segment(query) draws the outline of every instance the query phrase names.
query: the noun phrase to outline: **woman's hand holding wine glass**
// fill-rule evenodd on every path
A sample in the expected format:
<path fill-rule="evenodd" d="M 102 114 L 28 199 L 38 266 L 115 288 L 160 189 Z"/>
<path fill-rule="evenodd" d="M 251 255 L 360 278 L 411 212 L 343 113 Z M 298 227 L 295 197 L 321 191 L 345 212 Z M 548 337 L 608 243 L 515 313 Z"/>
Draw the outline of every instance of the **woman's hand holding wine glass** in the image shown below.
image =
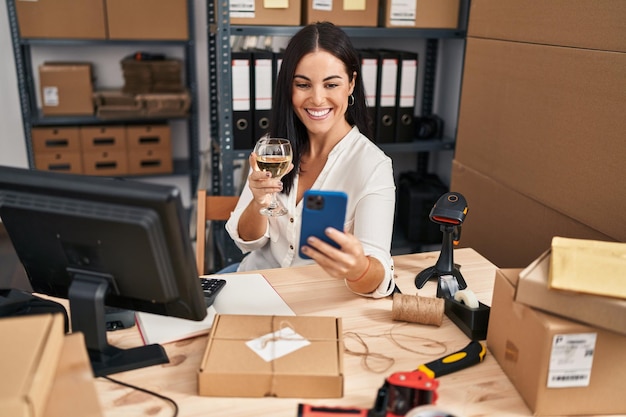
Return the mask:
<path fill-rule="evenodd" d="M 271 178 L 278 179 L 282 178 L 291 168 L 292 154 L 292 149 L 289 140 L 280 138 L 262 137 L 256 144 L 254 151 L 256 158 L 256 164 L 259 171 L 268 172 L 271 174 Z M 287 214 L 287 209 L 280 205 L 276 198 L 276 193 L 271 193 L 271 200 L 269 205 L 261 210 L 261 214 L 272 217 L 277 216 L 281 216 Z"/>

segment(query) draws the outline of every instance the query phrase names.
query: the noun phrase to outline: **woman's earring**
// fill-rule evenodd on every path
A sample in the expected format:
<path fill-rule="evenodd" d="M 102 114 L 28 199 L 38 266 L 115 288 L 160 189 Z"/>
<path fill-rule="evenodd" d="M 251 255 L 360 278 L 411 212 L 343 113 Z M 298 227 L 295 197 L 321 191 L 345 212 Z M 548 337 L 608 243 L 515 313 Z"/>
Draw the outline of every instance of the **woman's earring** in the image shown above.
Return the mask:
<path fill-rule="evenodd" d="M 353 106 L 355 102 L 355 99 L 353 95 L 351 94 L 349 97 L 348 101 L 348 105 L 351 106 Z"/>

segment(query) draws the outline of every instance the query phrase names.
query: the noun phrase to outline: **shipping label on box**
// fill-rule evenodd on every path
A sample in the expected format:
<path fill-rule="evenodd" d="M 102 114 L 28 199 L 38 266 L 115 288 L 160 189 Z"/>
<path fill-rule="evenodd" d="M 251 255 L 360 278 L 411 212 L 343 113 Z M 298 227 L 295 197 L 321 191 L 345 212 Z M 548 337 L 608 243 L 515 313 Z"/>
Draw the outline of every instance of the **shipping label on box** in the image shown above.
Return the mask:
<path fill-rule="evenodd" d="M 209 340 L 198 375 L 199 395 L 211 396 L 256 397 L 271 396 L 287 398 L 340 398 L 343 394 L 343 374 L 342 355 L 343 349 L 341 319 L 332 317 L 266 316 L 217 315 L 213 324 Z"/>

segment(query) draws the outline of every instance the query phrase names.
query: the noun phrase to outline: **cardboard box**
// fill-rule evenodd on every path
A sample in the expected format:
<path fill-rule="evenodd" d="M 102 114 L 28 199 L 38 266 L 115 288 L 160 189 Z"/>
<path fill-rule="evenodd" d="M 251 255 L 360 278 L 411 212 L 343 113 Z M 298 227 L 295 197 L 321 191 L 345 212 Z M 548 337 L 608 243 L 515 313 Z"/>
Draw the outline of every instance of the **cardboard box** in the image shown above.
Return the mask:
<path fill-rule="evenodd" d="M 497 270 L 487 337 L 487 346 L 506 374 L 535 415 L 565 415 L 618 414 L 626 411 L 626 398 L 623 394 L 623 372 L 615 370 L 626 370 L 626 336 L 588 326 L 535 310 L 514 300 L 520 269 Z"/>
<path fill-rule="evenodd" d="M 59 314 L 47 314 L 5 318 L 0 319 L 0 331 L 2 335 L 0 339 L 0 369 L 2 369 L 2 378 L 0 378 L 0 415 L 15 417 L 42 417 L 51 391 L 52 385 L 63 343 L 64 333 L 64 317 Z"/>
<path fill-rule="evenodd" d="M 384 27 L 404 27 L 427 28 L 443 28 L 454 29 L 459 27 L 460 0 L 414 0 L 410 1 L 396 0 L 386 0 L 384 6 L 385 14 L 382 21 Z"/>
<path fill-rule="evenodd" d="M 106 31 L 104 5 L 104 0 L 16 0 L 15 5 L 20 35 L 24 38 L 101 39 L 106 39 Z"/>
<path fill-rule="evenodd" d="M 80 129 L 80 138 L 83 152 L 99 152 L 105 150 L 126 150 L 126 130 L 124 126 L 82 126 Z"/>
<path fill-rule="evenodd" d="M 112 39 L 141 39 L 164 40 L 185 40 L 189 37 L 187 0 L 106 0 L 108 37 Z"/>
<path fill-rule="evenodd" d="M 343 370 L 342 359 L 343 349 L 341 319 L 332 317 L 217 315 L 212 326 L 208 344 L 202 360 L 198 376 L 199 395 L 208 396 L 260 397 L 269 396 L 292 398 L 340 398 L 343 394 Z M 255 349 L 262 349 L 270 355 L 268 362 L 247 344 L 256 343 Z M 281 349 L 298 348 L 279 357 L 275 354 Z M 267 336 L 265 340 L 258 339 Z"/>
<path fill-rule="evenodd" d="M 623 84 L 626 71 L 626 53 L 609 52 L 484 39 L 469 38 L 467 42 L 455 158 L 464 165 L 483 173 L 510 188 L 619 241 L 626 241 L 626 210 L 616 209 L 626 206 L 626 193 L 618 191 L 619 186 L 607 179 L 622 178 L 624 174 L 626 120 L 623 116 L 623 108 L 626 101 L 626 89 L 615 87 Z"/>
<path fill-rule="evenodd" d="M 626 52 L 626 44 L 624 40 L 624 19 L 626 15 L 626 3 L 622 0 L 557 0 L 528 2 L 524 0 L 471 0 L 468 32 L 468 36 L 565 46 L 589 49 L 618 51 Z"/>
<path fill-rule="evenodd" d="M 77 174 L 83 174 L 83 162 L 82 153 L 77 151 L 43 152 L 36 152 L 34 153 L 35 167 L 39 170 L 61 172 Z"/>
<path fill-rule="evenodd" d="M 94 115 L 94 108 L 92 97 L 93 89 L 91 63 L 76 63 L 48 62 L 39 66 L 39 79 L 42 111 L 45 116 L 66 115 Z"/>
<path fill-rule="evenodd" d="M 79 127 L 63 127 L 59 128 L 47 127 L 35 127 L 31 129 L 31 136 L 34 153 L 59 152 L 81 152 L 81 145 L 79 131 Z"/>
<path fill-rule="evenodd" d="M 554 236 L 563 236 L 611 241 L 612 238 L 590 227 L 522 194 L 491 178 L 486 174 L 466 166 L 455 159 L 452 164 L 451 183 L 451 190 L 462 193 L 468 202 L 469 212 L 463 224 L 460 246 L 473 248 L 499 267 L 513 268 L 525 268 L 549 247 Z"/>
<path fill-rule="evenodd" d="M 231 3 L 229 12 L 230 18 L 231 25 L 286 25 L 299 26 L 301 23 L 301 18 L 302 8 L 300 0 L 288 0 L 280 2 L 267 2 L 263 0 L 254 0 L 254 6 L 252 10 L 248 7 L 250 3 L 246 2 L 242 2 L 235 4 Z"/>
<path fill-rule="evenodd" d="M 590 325 L 626 335 L 626 300 L 621 300 L 593 295 L 554 290 L 548 289 L 548 281 L 550 266 L 551 251 L 549 249 L 520 273 L 515 299 L 518 302 L 557 315 L 582 322 Z"/>
<path fill-rule="evenodd" d="M 554 237 L 551 246 L 552 252 L 549 279 L 549 287 L 553 289 L 619 298 L 626 300 L 626 243 L 620 242 L 609 242 L 585 239 L 573 239 L 562 237 Z"/>
<path fill-rule="evenodd" d="M 127 126 L 126 136 L 129 150 L 138 149 L 156 148 L 165 149 L 170 149 L 171 145 L 171 133 L 169 125 L 135 125 L 133 126 Z"/>
<path fill-rule="evenodd" d="M 173 161 L 171 151 L 169 148 L 160 148 L 137 149 L 132 149 L 128 151 L 128 173 L 132 175 L 161 174 L 171 174 L 173 171 Z"/>
<path fill-rule="evenodd" d="M 112 151 L 90 152 L 83 152 L 83 168 L 84 174 L 90 175 L 113 176 L 121 176 L 129 174 L 128 165 L 128 156 L 126 150 L 110 150 Z"/>
<path fill-rule="evenodd" d="M 348 0 L 328 0 L 324 1 L 316 0 L 306 0 L 306 7 L 304 15 L 303 24 L 313 23 L 319 21 L 330 21 L 339 26 L 377 27 L 378 23 L 379 0 L 350 1 Z"/>
<path fill-rule="evenodd" d="M 65 336 L 49 398 L 44 411 L 43 417 L 66 417 L 70 416 L 91 417 L 102 417 L 103 415 L 95 385 L 95 380 L 85 345 L 83 333 L 72 333 Z"/>

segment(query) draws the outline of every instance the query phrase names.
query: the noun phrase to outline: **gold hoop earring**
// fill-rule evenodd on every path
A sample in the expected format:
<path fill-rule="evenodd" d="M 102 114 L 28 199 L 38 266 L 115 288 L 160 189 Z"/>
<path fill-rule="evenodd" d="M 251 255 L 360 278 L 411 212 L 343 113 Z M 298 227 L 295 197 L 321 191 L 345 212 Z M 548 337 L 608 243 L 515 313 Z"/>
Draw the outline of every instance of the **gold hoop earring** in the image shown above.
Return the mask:
<path fill-rule="evenodd" d="M 348 99 L 348 106 L 353 106 L 355 103 L 355 99 L 353 95 L 351 94 Z"/>

